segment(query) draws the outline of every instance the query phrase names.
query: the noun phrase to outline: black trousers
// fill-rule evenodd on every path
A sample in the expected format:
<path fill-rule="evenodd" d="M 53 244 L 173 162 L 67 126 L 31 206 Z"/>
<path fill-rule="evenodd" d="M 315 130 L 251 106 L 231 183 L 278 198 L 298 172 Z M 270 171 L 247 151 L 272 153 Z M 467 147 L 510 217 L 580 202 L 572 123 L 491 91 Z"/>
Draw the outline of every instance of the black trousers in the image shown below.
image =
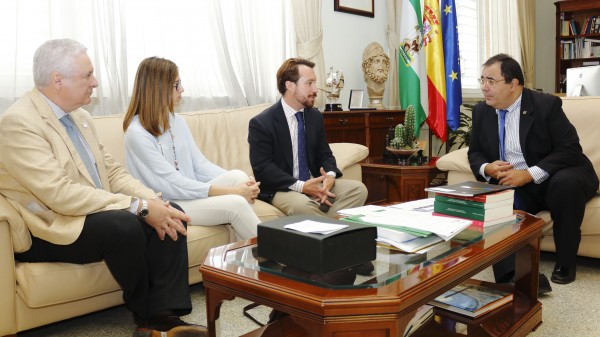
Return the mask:
<path fill-rule="evenodd" d="M 57 245 L 32 236 L 32 247 L 28 251 L 14 255 L 16 259 L 23 262 L 62 262 L 80 264 L 92 263 L 104 260 L 113 276 L 122 288 L 124 302 L 132 311 L 137 322 L 162 312 L 169 311 L 180 316 L 190 313 L 192 308 L 188 278 L 188 263 L 187 242 L 185 236 L 180 236 L 176 242 L 166 236 L 162 242 L 154 229 L 127 210 L 111 210 L 88 215 L 85 220 L 83 230 L 76 241 L 68 245 Z"/>
<path fill-rule="evenodd" d="M 585 205 L 595 194 L 598 189 L 598 178 L 593 170 L 583 166 L 577 166 L 564 169 L 557 172 L 541 184 L 530 183 L 515 190 L 515 208 L 520 209 L 532 214 L 545 210 L 549 210 L 553 221 L 553 235 L 556 248 L 556 264 L 567 267 L 575 267 L 577 254 L 581 238 L 581 225 L 585 212 Z M 514 273 L 515 265 L 515 258 L 514 254 L 492 266 L 496 282 L 507 282 Z"/>

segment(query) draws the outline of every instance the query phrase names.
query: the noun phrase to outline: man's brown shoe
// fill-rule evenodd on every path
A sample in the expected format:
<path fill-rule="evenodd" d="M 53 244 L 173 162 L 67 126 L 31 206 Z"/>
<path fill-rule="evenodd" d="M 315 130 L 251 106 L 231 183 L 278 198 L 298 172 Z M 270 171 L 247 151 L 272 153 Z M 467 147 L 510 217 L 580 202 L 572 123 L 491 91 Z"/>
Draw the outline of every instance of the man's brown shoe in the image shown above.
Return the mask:
<path fill-rule="evenodd" d="M 133 332 L 133 337 L 208 337 L 208 331 L 206 327 L 200 325 L 190 324 L 183 321 L 178 316 L 160 316 L 152 319 L 142 326 L 140 326 Z"/>

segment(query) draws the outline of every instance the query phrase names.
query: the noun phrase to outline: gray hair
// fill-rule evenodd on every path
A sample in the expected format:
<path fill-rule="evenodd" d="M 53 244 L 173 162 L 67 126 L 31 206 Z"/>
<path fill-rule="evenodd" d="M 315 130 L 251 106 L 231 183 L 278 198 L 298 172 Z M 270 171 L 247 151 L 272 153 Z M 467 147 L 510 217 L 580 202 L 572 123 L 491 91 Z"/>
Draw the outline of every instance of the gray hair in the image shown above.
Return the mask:
<path fill-rule="evenodd" d="M 51 73 L 56 71 L 68 77 L 73 73 L 72 66 L 76 57 L 87 52 L 87 48 L 83 44 L 71 39 L 55 39 L 53 40 L 48 40 L 37 49 L 34 55 L 33 62 L 33 68 L 34 82 L 37 87 L 44 86 L 48 86 Z"/>

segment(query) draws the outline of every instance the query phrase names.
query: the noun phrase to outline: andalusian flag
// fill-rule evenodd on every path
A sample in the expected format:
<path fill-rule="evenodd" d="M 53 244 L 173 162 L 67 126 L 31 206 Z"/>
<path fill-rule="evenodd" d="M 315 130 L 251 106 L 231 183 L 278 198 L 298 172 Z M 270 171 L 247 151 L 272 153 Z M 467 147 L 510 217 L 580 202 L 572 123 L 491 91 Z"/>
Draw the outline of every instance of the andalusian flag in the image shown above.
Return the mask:
<path fill-rule="evenodd" d="M 441 4 L 442 12 L 441 16 L 444 56 L 446 77 L 446 103 L 447 123 L 451 130 L 455 131 L 459 127 L 460 121 L 460 107 L 462 103 L 461 80 L 461 73 L 459 61 L 460 55 L 458 41 L 457 22 L 455 0 L 441 0 Z"/>
<path fill-rule="evenodd" d="M 446 114 L 446 84 L 444 64 L 444 54 L 442 40 L 442 33 L 440 19 L 440 12 L 438 0 L 425 0 L 425 5 L 423 21 L 423 32 L 426 57 L 427 78 L 429 111 L 427 118 L 427 123 L 435 136 L 445 142 L 447 137 Z"/>
<path fill-rule="evenodd" d="M 399 75 L 399 86 L 401 106 L 404 110 L 410 105 L 414 105 L 416 118 L 415 136 L 419 137 L 421 124 L 426 120 L 427 98 L 425 81 L 421 81 L 420 77 L 425 75 L 425 60 L 422 48 L 423 44 L 422 34 L 423 28 L 421 7 L 420 0 L 404 0 L 402 3 L 400 26 L 400 52 L 398 69 Z"/>

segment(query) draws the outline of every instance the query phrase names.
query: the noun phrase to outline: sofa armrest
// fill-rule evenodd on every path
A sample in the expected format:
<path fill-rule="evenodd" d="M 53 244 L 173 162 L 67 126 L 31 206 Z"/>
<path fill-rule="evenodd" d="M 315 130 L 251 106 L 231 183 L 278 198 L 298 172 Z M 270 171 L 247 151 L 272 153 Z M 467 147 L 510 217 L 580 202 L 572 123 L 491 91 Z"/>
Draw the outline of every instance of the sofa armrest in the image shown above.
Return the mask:
<path fill-rule="evenodd" d="M 462 148 L 451 152 L 439 158 L 436 163 L 437 168 L 443 171 L 448 171 L 448 184 L 454 184 L 466 181 L 472 181 L 476 180 L 470 168 L 467 154 L 468 148 Z"/>
<path fill-rule="evenodd" d="M 349 143 L 329 143 L 330 147 L 336 160 L 337 165 L 343 174 L 342 178 L 362 181 L 362 171 L 359 163 L 368 157 L 369 151 L 367 147 L 361 144 Z"/>
<path fill-rule="evenodd" d="M 2 298 L 2 304 L 0 307 L 0 336 L 16 334 L 17 330 L 16 321 L 17 323 L 16 312 L 16 292 L 15 263 L 9 223 L 5 221 L 0 221 L 0 263 L 3 271 L 0 275 L 0 298 Z"/>

